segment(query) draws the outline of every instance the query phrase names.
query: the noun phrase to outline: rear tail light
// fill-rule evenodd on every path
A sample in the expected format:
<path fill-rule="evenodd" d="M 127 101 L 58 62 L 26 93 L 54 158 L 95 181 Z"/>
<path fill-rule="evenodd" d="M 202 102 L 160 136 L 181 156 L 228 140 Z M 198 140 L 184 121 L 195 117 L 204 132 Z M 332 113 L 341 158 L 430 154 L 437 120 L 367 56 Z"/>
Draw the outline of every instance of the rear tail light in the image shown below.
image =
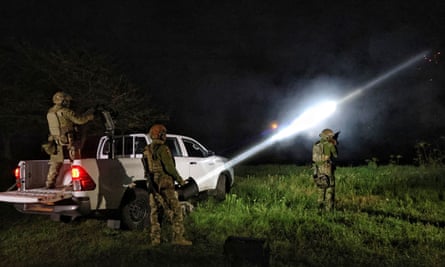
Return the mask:
<path fill-rule="evenodd" d="M 88 191 L 93 190 L 97 187 L 95 183 L 89 174 L 80 166 L 74 165 L 76 166 L 72 166 L 71 172 L 72 176 L 73 190 L 76 191 Z"/>
<path fill-rule="evenodd" d="M 19 190 L 21 188 L 21 184 L 20 179 L 21 178 L 20 173 L 20 167 L 17 167 L 14 171 L 14 175 L 16 179 L 16 185 Z"/>

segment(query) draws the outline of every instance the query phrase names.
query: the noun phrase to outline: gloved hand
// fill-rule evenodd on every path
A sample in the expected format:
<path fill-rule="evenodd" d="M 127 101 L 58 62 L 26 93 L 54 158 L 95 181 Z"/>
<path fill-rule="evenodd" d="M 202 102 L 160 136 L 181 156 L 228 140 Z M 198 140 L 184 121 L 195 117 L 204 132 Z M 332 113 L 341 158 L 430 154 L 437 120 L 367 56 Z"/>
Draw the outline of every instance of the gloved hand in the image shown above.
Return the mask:
<path fill-rule="evenodd" d="M 186 184 L 185 180 L 181 178 L 181 179 L 178 180 L 178 184 L 181 186 L 184 186 Z"/>
<path fill-rule="evenodd" d="M 89 121 L 93 120 L 94 119 L 94 115 L 92 114 L 88 114 L 87 117 Z"/>

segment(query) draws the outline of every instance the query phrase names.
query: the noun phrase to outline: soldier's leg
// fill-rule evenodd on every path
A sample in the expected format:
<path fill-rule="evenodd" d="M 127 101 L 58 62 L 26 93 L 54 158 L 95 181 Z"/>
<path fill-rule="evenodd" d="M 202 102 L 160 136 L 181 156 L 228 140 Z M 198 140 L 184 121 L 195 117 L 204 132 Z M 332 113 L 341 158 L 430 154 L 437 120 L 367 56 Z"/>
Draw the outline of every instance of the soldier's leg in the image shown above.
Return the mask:
<path fill-rule="evenodd" d="M 326 210 L 330 211 L 334 210 L 335 204 L 335 186 L 330 186 L 326 191 Z"/>
<path fill-rule="evenodd" d="M 327 189 L 326 196 L 326 209 L 331 211 L 334 210 L 335 204 L 335 177 L 333 171 L 331 167 L 330 176 L 330 185 Z"/>
<path fill-rule="evenodd" d="M 167 204 L 173 213 L 171 224 L 172 224 L 172 243 L 178 245 L 192 245 L 192 242 L 184 238 L 184 233 L 183 214 L 181 206 L 178 199 L 177 194 L 174 189 L 168 189 L 164 191 L 166 196 Z"/>
<path fill-rule="evenodd" d="M 328 162 L 324 164 L 322 168 L 324 173 L 329 177 L 329 187 L 326 188 L 323 197 L 324 207 L 327 211 L 333 210 L 334 206 L 335 198 L 335 178 L 333 174 L 333 165 Z"/>
<path fill-rule="evenodd" d="M 158 203 L 155 198 L 153 193 L 149 194 L 150 215 L 150 222 L 151 226 L 150 231 L 151 244 L 153 245 L 157 245 L 160 243 L 161 233 L 161 229 L 159 221 L 158 212 Z"/>
<path fill-rule="evenodd" d="M 326 189 L 324 188 L 318 188 L 318 200 L 317 198 L 318 208 L 320 209 L 324 209 L 326 204 L 325 205 L 326 197 Z"/>
<path fill-rule="evenodd" d="M 62 146 L 57 145 L 57 153 L 55 154 L 50 156 L 49 165 L 49 170 L 47 176 L 46 183 L 46 187 L 49 188 L 54 188 L 55 186 L 56 180 L 58 176 L 60 170 L 63 164 L 63 158 L 64 160 L 63 154 L 63 150 Z"/>

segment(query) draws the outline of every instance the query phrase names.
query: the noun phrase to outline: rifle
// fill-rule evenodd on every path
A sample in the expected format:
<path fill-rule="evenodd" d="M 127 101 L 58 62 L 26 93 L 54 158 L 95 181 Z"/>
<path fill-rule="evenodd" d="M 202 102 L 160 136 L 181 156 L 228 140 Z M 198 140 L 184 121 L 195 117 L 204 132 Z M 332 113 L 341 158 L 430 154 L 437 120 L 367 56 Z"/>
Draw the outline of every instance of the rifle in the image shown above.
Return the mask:
<path fill-rule="evenodd" d="M 141 160 L 144 168 L 144 176 L 147 180 L 147 186 L 149 193 L 159 194 L 158 187 L 154 180 L 154 176 L 152 172 L 150 172 L 148 164 L 147 158 L 143 157 Z"/>

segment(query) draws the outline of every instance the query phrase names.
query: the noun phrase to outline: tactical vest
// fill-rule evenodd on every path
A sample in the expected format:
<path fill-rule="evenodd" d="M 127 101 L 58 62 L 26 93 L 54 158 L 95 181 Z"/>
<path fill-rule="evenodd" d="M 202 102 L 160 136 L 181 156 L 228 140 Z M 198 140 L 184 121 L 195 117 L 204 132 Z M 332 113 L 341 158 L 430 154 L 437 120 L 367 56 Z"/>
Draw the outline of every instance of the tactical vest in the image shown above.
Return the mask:
<path fill-rule="evenodd" d="M 150 144 L 147 152 L 148 152 L 147 158 L 148 162 L 149 171 L 155 175 L 156 176 L 160 176 L 164 173 L 161 161 L 158 157 L 157 152 L 160 146 L 158 145 L 156 145 Z"/>
<path fill-rule="evenodd" d="M 71 145 L 73 142 L 73 128 L 72 123 L 66 120 L 63 116 L 63 109 L 59 109 L 55 111 L 49 111 L 47 114 L 47 118 L 50 134 L 60 145 Z"/>

